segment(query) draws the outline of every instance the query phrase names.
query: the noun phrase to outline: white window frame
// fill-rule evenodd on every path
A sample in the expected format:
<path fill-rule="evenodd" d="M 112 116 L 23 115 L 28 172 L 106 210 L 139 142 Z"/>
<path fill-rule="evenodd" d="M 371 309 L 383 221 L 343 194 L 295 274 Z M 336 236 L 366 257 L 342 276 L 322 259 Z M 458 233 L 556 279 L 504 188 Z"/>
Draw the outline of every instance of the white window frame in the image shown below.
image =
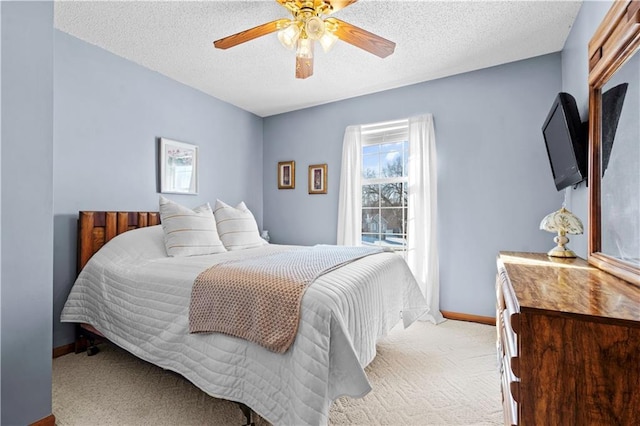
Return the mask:
<path fill-rule="evenodd" d="M 406 165 L 404 156 L 408 155 L 409 125 L 409 120 L 405 119 L 364 125 L 361 127 L 362 145 L 362 166 L 361 189 L 368 185 L 373 185 L 403 183 L 406 187 L 409 183 L 408 175 L 399 177 L 380 177 L 368 179 L 364 177 L 365 170 L 364 168 L 365 150 L 367 146 L 397 143 L 404 143 L 402 152 L 403 158 L 403 166 Z M 401 234 L 404 239 L 404 244 L 399 246 L 393 245 L 382 245 L 384 247 L 403 254 L 406 258 L 408 236 L 406 226 L 406 204 L 401 206 L 403 229 Z M 363 238 L 366 234 L 376 234 L 372 232 L 365 232 L 360 230 L 362 245 L 378 245 L 376 244 L 366 243 Z M 371 209 L 362 205 L 362 196 L 361 199 L 361 211 Z M 378 207 L 378 214 L 381 214 L 382 210 L 388 208 Z M 381 235 L 380 229 L 376 235 Z M 387 207 L 390 209 L 399 207 Z"/>

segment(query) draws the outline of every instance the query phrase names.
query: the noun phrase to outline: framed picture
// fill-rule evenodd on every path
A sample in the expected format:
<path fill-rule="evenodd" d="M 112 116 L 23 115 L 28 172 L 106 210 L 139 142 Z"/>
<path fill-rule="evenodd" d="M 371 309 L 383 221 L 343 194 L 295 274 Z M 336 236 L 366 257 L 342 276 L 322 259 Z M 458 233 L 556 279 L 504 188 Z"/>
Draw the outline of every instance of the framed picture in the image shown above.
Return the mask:
<path fill-rule="evenodd" d="M 309 194 L 327 194 L 327 164 L 320 164 L 316 165 L 309 165 L 308 188 Z"/>
<path fill-rule="evenodd" d="M 159 138 L 159 169 L 160 175 L 159 180 L 161 193 L 187 194 L 194 195 L 198 194 L 198 146 L 165 138 Z"/>
<path fill-rule="evenodd" d="M 295 161 L 286 161 L 284 162 L 278 162 L 278 189 L 295 189 Z"/>

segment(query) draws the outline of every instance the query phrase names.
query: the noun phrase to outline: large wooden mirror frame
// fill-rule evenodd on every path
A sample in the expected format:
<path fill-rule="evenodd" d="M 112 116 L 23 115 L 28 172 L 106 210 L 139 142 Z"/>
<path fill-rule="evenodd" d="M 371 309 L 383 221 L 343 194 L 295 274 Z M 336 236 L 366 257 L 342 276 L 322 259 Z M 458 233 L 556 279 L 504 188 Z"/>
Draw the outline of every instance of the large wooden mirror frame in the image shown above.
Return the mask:
<path fill-rule="evenodd" d="M 589 216 L 588 261 L 596 267 L 635 284 L 640 286 L 640 267 L 624 261 L 604 252 L 602 245 L 601 175 L 602 125 L 602 88 L 630 57 L 635 54 L 640 46 L 640 0 L 635 0 L 615 1 L 611 8 L 596 31 L 589 44 L 588 52 L 589 58 Z"/>

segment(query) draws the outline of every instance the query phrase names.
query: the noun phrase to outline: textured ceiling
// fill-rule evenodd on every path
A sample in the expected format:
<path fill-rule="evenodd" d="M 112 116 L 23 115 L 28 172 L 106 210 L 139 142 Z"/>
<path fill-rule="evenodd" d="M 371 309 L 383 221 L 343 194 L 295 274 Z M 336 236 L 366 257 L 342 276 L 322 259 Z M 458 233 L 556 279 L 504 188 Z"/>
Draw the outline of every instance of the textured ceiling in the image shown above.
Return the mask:
<path fill-rule="evenodd" d="M 59 1 L 55 3 L 55 27 L 72 35 L 262 117 L 510 62 L 561 50 L 581 5 L 581 1 L 384 1 L 362 0 L 333 14 L 338 18 L 395 42 L 395 53 L 384 60 L 340 40 L 328 54 L 317 46 L 314 61 L 314 75 L 305 80 L 295 79 L 295 53 L 282 47 L 273 33 L 226 50 L 214 49 L 212 41 L 275 19 L 291 17 L 289 12 L 273 0 L 255 1 Z"/>

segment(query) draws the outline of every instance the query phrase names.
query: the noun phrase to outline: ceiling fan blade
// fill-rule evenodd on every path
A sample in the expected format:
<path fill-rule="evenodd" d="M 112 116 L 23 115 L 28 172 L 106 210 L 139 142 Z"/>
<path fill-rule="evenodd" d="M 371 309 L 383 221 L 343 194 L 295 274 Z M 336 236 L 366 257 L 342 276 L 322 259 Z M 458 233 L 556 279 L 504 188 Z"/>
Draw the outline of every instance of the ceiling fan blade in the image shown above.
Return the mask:
<path fill-rule="evenodd" d="M 326 21 L 332 23 L 337 27 L 334 33 L 338 38 L 346 42 L 382 58 L 384 58 L 392 54 L 395 48 L 395 43 L 372 33 L 341 20 L 334 18 L 327 18 Z"/>
<path fill-rule="evenodd" d="M 330 4 L 331 8 L 327 15 L 338 11 L 358 1 L 359 0 L 315 0 L 313 5 L 317 6 L 323 3 Z"/>
<path fill-rule="evenodd" d="M 213 43 L 216 48 L 222 49 L 226 49 L 268 34 L 275 32 L 288 26 L 291 21 L 288 19 L 278 19 L 235 34 L 218 40 Z"/>
<path fill-rule="evenodd" d="M 303 79 L 310 77 L 313 73 L 313 57 L 309 58 L 302 58 L 296 55 L 296 78 Z"/>

